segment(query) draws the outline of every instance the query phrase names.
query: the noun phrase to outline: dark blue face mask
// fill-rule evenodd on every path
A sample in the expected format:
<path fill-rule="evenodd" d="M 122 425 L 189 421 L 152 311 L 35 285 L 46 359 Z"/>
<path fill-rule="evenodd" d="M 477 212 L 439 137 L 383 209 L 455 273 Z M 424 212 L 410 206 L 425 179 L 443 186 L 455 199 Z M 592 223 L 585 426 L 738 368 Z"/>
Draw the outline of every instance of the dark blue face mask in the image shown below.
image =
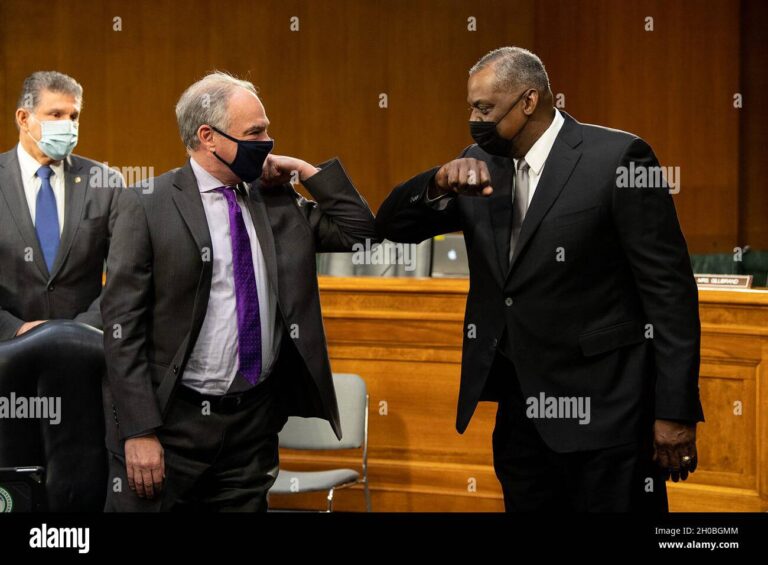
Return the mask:
<path fill-rule="evenodd" d="M 230 168 L 235 175 L 243 181 L 250 184 L 262 175 L 262 167 L 267 157 L 274 147 L 274 140 L 265 141 L 247 140 L 241 140 L 233 137 L 213 126 L 209 126 L 216 132 L 226 138 L 231 140 L 236 143 L 238 147 L 235 158 L 231 163 L 226 163 L 214 150 L 214 156 Z"/>

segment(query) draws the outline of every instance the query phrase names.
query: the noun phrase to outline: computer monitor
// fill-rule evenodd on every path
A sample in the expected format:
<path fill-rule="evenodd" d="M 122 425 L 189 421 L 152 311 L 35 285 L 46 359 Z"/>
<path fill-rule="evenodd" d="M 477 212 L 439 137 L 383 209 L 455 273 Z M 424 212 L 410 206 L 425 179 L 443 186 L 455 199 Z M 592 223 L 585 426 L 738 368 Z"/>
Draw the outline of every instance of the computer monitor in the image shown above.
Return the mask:
<path fill-rule="evenodd" d="M 463 234 L 448 234 L 436 236 L 433 238 L 432 273 L 432 277 L 469 277 L 469 272 L 468 259 Z"/>

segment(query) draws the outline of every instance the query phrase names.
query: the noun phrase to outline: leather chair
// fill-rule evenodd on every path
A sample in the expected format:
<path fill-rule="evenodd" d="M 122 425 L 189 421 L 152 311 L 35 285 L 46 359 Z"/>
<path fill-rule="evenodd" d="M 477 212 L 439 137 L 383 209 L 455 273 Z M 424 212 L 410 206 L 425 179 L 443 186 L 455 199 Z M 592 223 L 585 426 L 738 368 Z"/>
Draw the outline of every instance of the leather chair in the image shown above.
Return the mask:
<path fill-rule="evenodd" d="M 101 382 L 105 371 L 102 332 L 79 322 L 57 320 L 45 323 L 17 338 L 0 343 L 0 399 L 23 398 L 60 398 L 59 423 L 52 423 L 50 418 L 14 418 L 0 417 L 0 467 L 40 466 L 45 468 L 48 511 L 90 511 L 101 512 L 104 506 L 107 484 L 107 457 L 104 439 L 104 417 Z"/>

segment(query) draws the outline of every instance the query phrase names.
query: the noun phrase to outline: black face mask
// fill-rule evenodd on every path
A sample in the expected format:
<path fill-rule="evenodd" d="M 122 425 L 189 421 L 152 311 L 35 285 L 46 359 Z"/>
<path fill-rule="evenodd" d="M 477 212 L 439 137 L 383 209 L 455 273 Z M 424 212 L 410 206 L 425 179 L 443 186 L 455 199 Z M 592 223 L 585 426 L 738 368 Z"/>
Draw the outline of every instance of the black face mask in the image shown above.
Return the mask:
<path fill-rule="evenodd" d="M 481 149 L 492 155 L 503 157 L 511 157 L 514 139 L 507 139 L 500 136 L 496 127 L 517 104 L 528 90 L 526 90 L 520 95 L 510 107 L 498 120 L 493 122 L 473 121 L 469 122 L 471 136 Z"/>
<path fill-rule="evenodd" d="M 250 183 L 259 178 L 262 174 L 262 167 L 267 157 L 274 147 L 274 140 L 265 141 L 247 140 L 240 140 L 229 135 L 212 126 L 209 126 L 215 131 L 224 137 L 235 142 L 238 146 L 235 158 L 232 163 L 228 163 L 222 159 L 219 155 L 214 152 L 214 156 L 230 168 L 235 175 L 246 183 Z"/>

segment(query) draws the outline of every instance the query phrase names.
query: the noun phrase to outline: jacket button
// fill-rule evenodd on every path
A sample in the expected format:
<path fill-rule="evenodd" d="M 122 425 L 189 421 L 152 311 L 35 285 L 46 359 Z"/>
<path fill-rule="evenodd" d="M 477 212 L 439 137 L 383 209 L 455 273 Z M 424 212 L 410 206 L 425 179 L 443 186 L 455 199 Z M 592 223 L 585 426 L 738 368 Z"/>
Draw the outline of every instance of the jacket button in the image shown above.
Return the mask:
<path fill-rule="evenodd" d="M 496 338 L 494 338 L 492 343 L 494 348 L 495 347 L 498 345 L 498 339 Z"/>
<path fill-rule="evenodd" d="M 505 300 L 505 305 L 509 307 L 510 306 L 513 304 L 513 300 L 511 297 L 507 297 Z"/>
<path fill-rule="evenodd" d="M 54 292 L 55 287 L 56 286 L 52 284 L 48 286 L 48 291 L 52 292 L 53 290 Z"/>
<path fill-rule="evenodd" d="M 174 365 L 172 370 L 174 374 L 178 374 L 178 365 Z"/>

